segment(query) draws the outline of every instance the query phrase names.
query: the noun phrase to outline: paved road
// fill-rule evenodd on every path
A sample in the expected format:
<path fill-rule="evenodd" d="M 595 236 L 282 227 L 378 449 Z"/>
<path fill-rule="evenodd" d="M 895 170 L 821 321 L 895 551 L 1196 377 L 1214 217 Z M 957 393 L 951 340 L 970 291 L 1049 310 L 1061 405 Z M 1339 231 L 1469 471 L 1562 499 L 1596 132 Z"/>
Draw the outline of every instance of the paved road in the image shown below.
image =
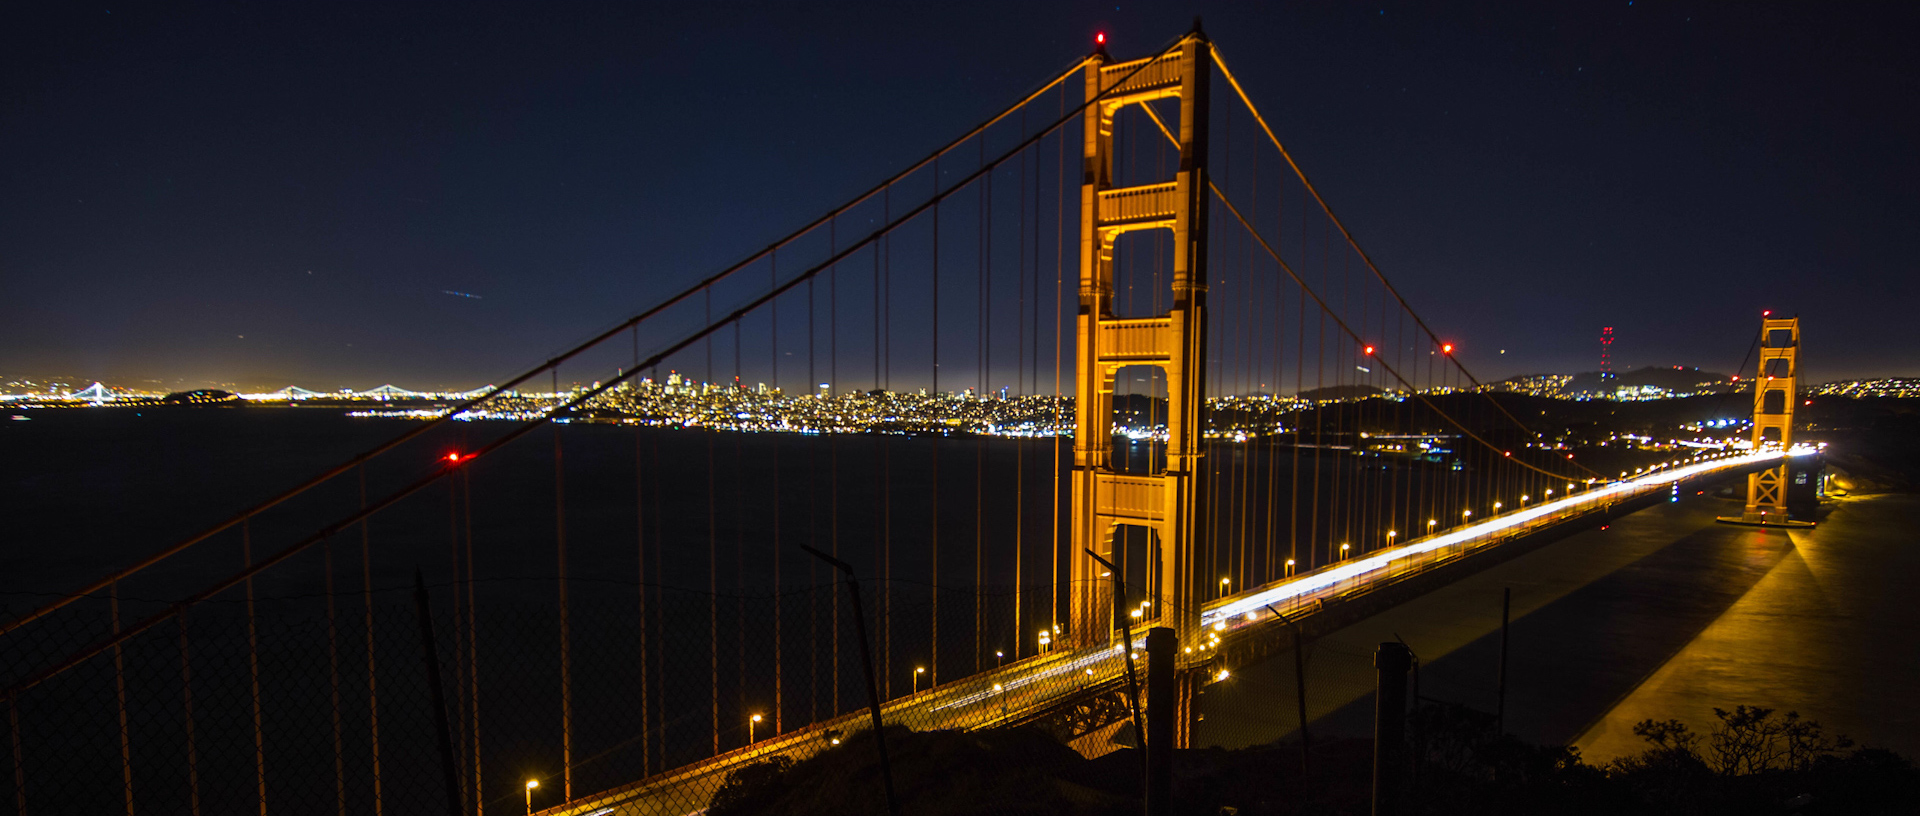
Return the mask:
<path fill-rule="evenodd" d="M 1622 518 L 1608 530 L 1578 533 L 1328 635 L 1308 648 L 1309 717 L 1316 735 L 1363 736 L 1371 731 L 1371 653 L 1379 642 L 1401 637 L 1422 657 L 1422 694 L 1494 710 L 1501 589 L 1513 588 L 1508 728 L 1526 740 L 1576 744 L 1590 761 L 1601 762 L 1640 747 L 1630 727 L 1643 718 L 1677 718 L 1704 729 L 1713 722 L 1712 708 L 1745 703 L 1799 711 L 1861 741 L 1920 757 L 1920 698 L 1910 692 L 1920 675 L 1920 609 L 1912 593 L 1920 574 L 1920 497 L 1888 496 L 1842 500 L 1814 530 L 1786 532 L 1714 524 L 1714 516 L 1738 509 L 1727 500 L 1693 495 Z M 1237 670 L 1234 680 L 1208 687 L 1195 744 L 1237 747 L 1286 738 L 1297 729 L 1291 652 Z"/>

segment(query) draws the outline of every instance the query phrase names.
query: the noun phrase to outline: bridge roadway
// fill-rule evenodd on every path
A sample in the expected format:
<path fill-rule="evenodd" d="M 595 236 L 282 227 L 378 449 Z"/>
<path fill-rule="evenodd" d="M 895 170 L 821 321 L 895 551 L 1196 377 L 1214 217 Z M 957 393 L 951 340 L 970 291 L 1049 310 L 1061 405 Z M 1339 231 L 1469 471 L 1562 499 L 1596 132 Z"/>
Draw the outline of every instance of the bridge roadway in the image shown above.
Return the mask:
<path fill-rule="evenodd" d="M 1724 453 L 1540 502 L 1465 526 L 1248 590 L 1205 605 L 1201 624 L 1215 643 L 1257 633 L 1277 619 L 1269 607 L 1295 621 L 1315 613 L 1321 601 L 1347 596 L 1449 563 L 1467 555 L 1559 525 L 1605 513 L 1617 504 L 1659 493 L 1686 479 L 1721 475 L 1774 461 L 1789 454 L 1775 451 Z M 1041 654 L 882 704 L 882 722 L 923 730 L 970 730 L 1027 721 L 1040 712 L 1057 711 L 1093 694 L 1119 688 L 1124 679 L 1125 655 L 1118 644 Z M 867 729 L 871 714 L 863 709 L 540 812 L 544 816 L 678 816 L 701 811 L 733 770 L 781 754 L 799 762 L 833 746 L 841 738 Z M 1136 630 L 1135 648 L 1144 648 L 1144 630 Z M 1791 456 L 1814 452 L 1810 449 L 1796 449 Z"/>

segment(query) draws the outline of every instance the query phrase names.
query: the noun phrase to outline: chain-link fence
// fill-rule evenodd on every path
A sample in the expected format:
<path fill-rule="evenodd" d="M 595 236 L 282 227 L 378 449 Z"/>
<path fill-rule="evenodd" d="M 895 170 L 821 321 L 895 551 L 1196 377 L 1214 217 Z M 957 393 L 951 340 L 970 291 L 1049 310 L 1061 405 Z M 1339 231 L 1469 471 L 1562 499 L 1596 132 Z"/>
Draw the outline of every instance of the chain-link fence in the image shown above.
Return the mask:
<path fill-rule="evenodd" d="M 114 600 L 87 600 L 8 643 L 5 682 L 19 690 L 7 702 L 11 791 L 0 813 L 486 813 L 568 806 L 566 812 L 689 813 L 706 807 L 742 768 L 797 762 L 870 740 L 874 700 L 885 723 L 919 733 L 1032 727 L 1089 757 L 1137 744 L 1146 664 L 1102 629 L 1087 644 L 1046 612 L 1073 594 L 1043 586 L 1016 590 L 884 584 L 822 584 L 777 595 L 711 595 L 579 577 L 560 586 L 550 580 L 503 580 L 202 602 L 54 674 L 63 656 L 115 632 Z M 1152 601 L 1128 600 L 1123 617 L 1137 644 L 1157 617 Z M 1092 590 L 1095 620 L 1111 620 L 1110 588 Z M 914 738 L 900 737 L 901 764 L 912 765 Z"/>

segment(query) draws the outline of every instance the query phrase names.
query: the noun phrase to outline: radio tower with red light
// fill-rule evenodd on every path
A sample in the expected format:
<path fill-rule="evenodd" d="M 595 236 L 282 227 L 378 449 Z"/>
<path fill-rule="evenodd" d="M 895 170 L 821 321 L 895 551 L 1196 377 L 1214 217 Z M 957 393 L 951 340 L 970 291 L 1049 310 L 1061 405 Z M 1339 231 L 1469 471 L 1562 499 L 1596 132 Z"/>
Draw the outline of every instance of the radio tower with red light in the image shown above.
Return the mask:
<path fill-rule="evenodd" d="M 1602 327 L 1600 337 L 1600 369 L 1603 379 L 1611 376 L 1610 347 L 1613 342 L 1613 327 Z"/>

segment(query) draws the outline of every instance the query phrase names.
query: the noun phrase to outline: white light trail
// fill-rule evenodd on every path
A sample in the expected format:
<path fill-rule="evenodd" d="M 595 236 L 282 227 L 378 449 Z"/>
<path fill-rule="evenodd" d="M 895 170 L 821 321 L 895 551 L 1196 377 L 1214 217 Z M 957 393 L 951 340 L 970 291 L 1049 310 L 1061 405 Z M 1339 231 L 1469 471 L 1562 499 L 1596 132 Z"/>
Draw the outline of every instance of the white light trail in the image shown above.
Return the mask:
<path fill-rule="evenodd" d="M 1388 566 L 1394 561 L 1444 548 L 1574 508 L 1611 501 L 1644 489 L 1662 486 L 1711 471 L 1763 462 L 1789 455 L 1803 455 L 1815 452 L 1813 448 L 1797 447 L 1789 454 L 1774 450 L 1752 453 L 1644 474 L 1634 479 L 1618 481 L 1569 497 L 1553 500 L 1396 548 L 1387 549 L 1352 563 L 1249 595 L 1202 614 L 1202 625 L 1235 618 Z"/>

